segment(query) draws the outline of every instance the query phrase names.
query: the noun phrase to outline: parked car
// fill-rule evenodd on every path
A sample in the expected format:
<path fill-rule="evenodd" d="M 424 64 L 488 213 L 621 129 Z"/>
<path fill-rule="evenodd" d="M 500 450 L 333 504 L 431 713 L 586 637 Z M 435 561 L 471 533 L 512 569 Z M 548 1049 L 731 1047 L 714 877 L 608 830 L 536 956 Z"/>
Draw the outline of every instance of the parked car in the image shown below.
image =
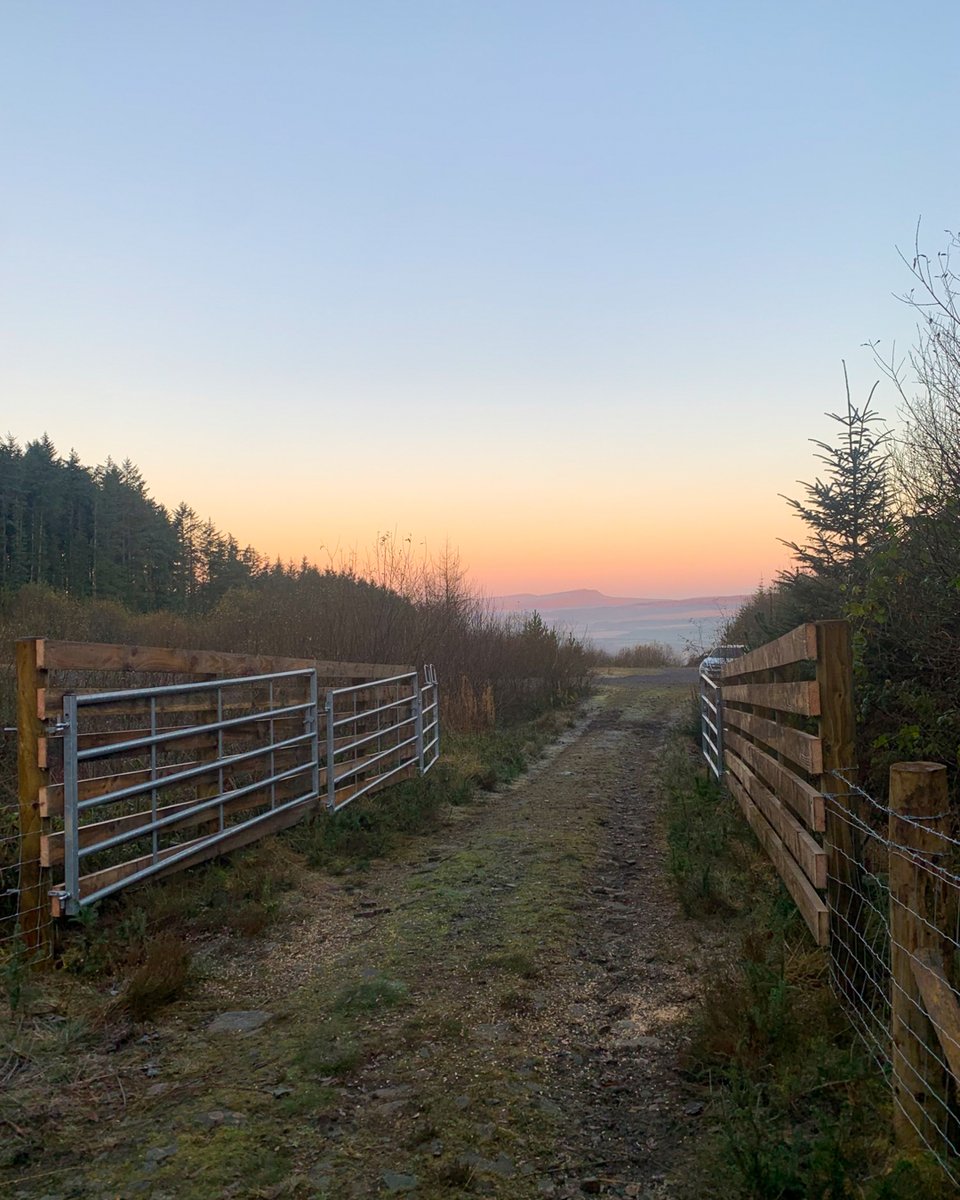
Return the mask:
<path fill-rule="evenodd" d="M 705 674 L 711 679 L 719 679 L 720 672 L 727 663 L 746 654 L 748 648 L 743 645 L 722 645 L 711 650 L 703 659 L 700 664 L 700 673 Z"/>

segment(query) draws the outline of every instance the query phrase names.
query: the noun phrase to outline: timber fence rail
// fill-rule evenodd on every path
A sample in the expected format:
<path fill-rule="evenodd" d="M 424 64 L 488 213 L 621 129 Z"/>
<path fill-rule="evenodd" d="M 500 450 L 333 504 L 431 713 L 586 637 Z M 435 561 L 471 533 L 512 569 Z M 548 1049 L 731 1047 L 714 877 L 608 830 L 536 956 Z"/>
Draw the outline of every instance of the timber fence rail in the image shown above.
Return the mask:
<path fill-rule="evenodd" d="M 723 746 L 723 779 L 790 892 L 816 941 L 829 951 L 831 983 L 850 1020 L 892 1085 L 896 1137 L 907 1149 L 931 1151 L 953 1183 L 960 1187 L 960 845 L 948 796 L 946 766 L 933 763 L 898 763 L 891 766 L 888 801 L 877 800 L 858 785 L 854 754 L 851 635 L 845 621 L 811 622 L 725 666 L 721 673 L 718 730 L 704 730 L 704 757 L 713 771 L 716 745 Z"/>
<path fill-rule="evenodd" d="M 810 623 L 724 666 L 721 672 L 722 721 L 720 727 L 725 782 L 787 887 L 818 944 L 828 945 L 828 852 L 820 840 L 826 829 L 822 784 L 823 772 L 834 757 L 852 754 L 852 725 L 849 748 L 840 745 L 836 730 L 847 723 L 838 711 L 850 698 L 847 655 L 834 645 L 848 632 L 844 622 Z"/>
<path fill-rule="evenodd" d="M 13 942 L 33 957 L 46 952 L 51 918 L 76 911 L 140 880 L 184 869 L 291 825 L 325 802 L 332 809 L 387 785 L 429 770 L 440 752 L 437 672 L 395 664 L 340 663 L 215 652 L 25 639 L 16 644 L 18 794 L 15 826 L 11 804 L 6 804 L 0 842 L 0 943 Z"/>

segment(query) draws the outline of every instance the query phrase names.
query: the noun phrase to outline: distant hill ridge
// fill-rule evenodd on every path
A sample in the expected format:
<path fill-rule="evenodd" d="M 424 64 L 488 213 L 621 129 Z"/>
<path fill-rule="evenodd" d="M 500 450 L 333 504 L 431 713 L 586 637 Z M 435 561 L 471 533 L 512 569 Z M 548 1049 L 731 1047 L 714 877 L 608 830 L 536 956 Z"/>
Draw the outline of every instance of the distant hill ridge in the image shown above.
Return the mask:
<path fill-rule="evenodd" d="M 647 606 L 660 608 L 700 606 L 725 601 L 743 601 L 747 595 L 686 597 L 677 599 L 620 597 L 612 597 L 594 589 L 579 589 L 547 594 L 520 593 L 491 598 L 491 603 L 500 610 L 529 610 L 550 611 L 566 609 L 599 608 L 637 606 Z"/>

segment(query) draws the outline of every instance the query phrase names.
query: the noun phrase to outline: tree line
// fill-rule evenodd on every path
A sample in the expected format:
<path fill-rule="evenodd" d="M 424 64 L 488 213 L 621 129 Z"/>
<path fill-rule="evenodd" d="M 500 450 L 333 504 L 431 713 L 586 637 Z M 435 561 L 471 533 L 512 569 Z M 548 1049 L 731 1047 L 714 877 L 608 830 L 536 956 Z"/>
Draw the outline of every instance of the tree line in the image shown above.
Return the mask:
<path fill-rule="evenodd" d="M 586 689 L 590 659 L 582 642 L 547 626 L 536 613 L 515 618 L 496 613 L 472 590 L 455 554 L 446 549 L 435 559 L 416 549 L 411 539 L 381 534 L 364 562 L 319 568 L 304 559 L 298 564 L 269 560 L 203 520 L 184 502 L 171 512 L 151 497 L 141 473 L 129 460 L 88 469 L 74 452 L 62 459 L 47 435 L 22 447 L 10 436 L 0 446 L 0 664 L 11 661 L 13 639 L 37 636 L 204 648 L 349 662 L 436 664 L 444 685 L 444 719 L 448 726 L 475 726 L 480 718 L 511 721 L 566 700 Z M 0 687 L 0 710 L 11 697 Z"/>
<path fill-rule="evenodd" d="M 812 482 L 802 483 L 803 498 L 787 500 L 804 525 L 803 538 L 783 542 L 791 549 L 794 563 L 767 588 L 761 588 L 727 627 L 725 639 L 757 646 L 804 621 L 842 617 L 851 621 L 854 632 L 856 700 L 859 711 L 859 758 L 869 784 L 882 792 L 889 763 L 902 759 L 933 760 L 948 763 L 955 777 L 960 760 L 960 290 L 955 264 L 960 251 L 960 239 L 951 235 L 945 249 L 929 257 L 919 249 L 904 261 L 911 277 L 911 288 L 902 298 L 917 314 L 916 342 L 904 358 L 882 357 L 874 346 L 877 367 L 893 386 L 898 401 L 897 426 L 888 428 L 874 408 L 876 384 L 863 403 L 855 403 L 847 386 L 845 408 L 830 415 L 838 432 L 833 442 L 815 441 L 821 470 Z"/>
<path fill-rule="evenodd" d="M 167 609 L 183 613 L 208 612 L 231 587 L 246 584 L 260 576 L 294 571 L 293 567 L 267 561 L 250 546 L 241 548 L 235 538 L 218 530 L 184 502 L 171 512 L 151 497 L 139 469 L 128 458 L 119 465 L 108 458 L 105 464 L 92 468 L 83 465 L 74 451 L 63 459 L 47 434 L 23 447 L 10 435 L 0 445 L 0 589 L 10 591 L 27 584 L 45 585 L 75 598 L 114 600 L 134 611 L 145 612 Z"/>

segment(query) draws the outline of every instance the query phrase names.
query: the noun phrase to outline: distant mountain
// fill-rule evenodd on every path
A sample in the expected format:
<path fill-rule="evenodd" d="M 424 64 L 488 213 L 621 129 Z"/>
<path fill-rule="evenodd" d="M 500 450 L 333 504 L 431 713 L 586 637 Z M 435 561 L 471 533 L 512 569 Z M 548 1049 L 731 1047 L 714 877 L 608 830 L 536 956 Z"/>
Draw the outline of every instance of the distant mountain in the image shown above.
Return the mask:
<path fill-rule="evenodd" d="M 495 607 L 505 610 L 551 610 L 569 608 L 592 608 L 645 603 L 646 601 L 630 598 L 610 597 L 594 589 L 581 589 L 548 594 L 523 593 L 491 598 Z"/>
<path fill-rule="evenodd" d="M 726 619 L 733 616 L 748 598 L 748 594 L 668 599 L 610 597 L 592 588 L 548 594 L 523 593 L 492 598 L 494 607 L 506 613 L 540 612 L 547 624 L 590 640 L 603 649 L 613 652 L 632 645 L 654 641 L 665 642 L 684 654 L 705 651 L 714 644 Z"/>
<path fill-rule="evenodd" d="M 670 599 L 622 597 L 610 597 L 595 589 L 580 589 L 547 594 L 520 593 L 491 598 L 491 603 L 498 609 L 506 611 L 538 611 L 543 612 L 567 609 L 593 609 L 634 606 L 647 606 L 662 609 L 678 608 L 687 609 L 721 605 L 726 609 L 738 607 L 748 597 L 744 595 L 724 596 L 705 596 Z"/>

